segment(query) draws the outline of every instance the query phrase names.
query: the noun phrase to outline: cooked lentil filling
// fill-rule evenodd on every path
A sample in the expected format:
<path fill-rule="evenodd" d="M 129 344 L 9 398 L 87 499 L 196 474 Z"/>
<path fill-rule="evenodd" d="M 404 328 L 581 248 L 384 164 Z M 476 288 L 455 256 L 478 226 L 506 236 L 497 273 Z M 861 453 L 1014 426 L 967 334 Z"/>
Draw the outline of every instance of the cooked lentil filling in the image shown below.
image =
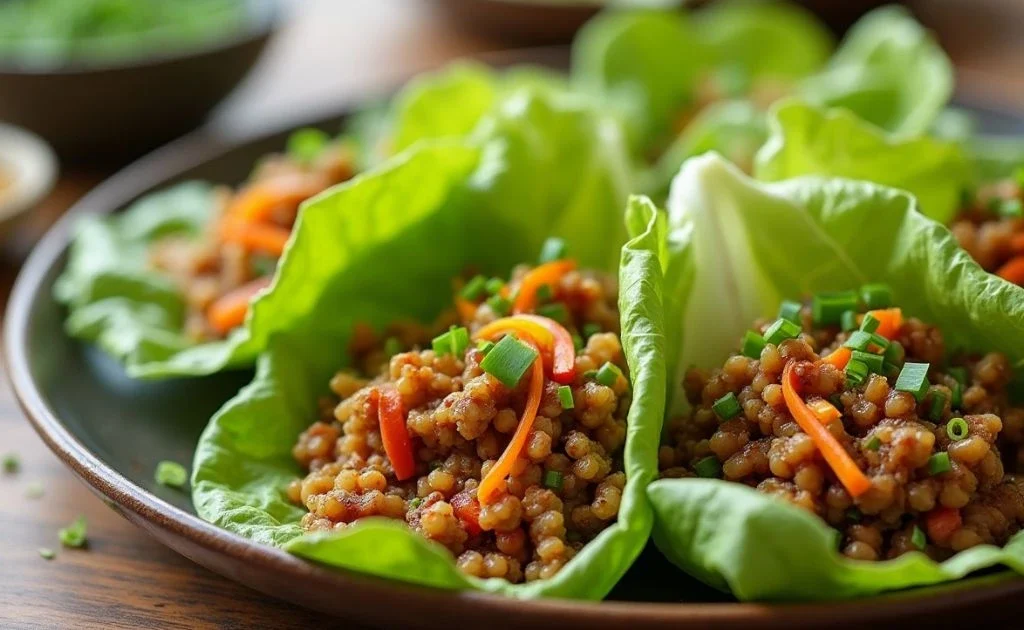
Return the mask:
<path fill-rule="evenodd" d="M 994 273 L 1014 283 L 1024 285 L 1024 188 L 1024 166 L 1014 179 L 1007 179 L 981 188 L 975 193 L 965 195 L 963 207 L 951 226 L 951 230 L 961 246 L 987 271 Z"/>
<path fill-rule="evenodd" d="M 976 356 L 948 357 L 940 330 L 915 318 L 904 319 L 899 309 L 881 308 L 864 315 L 863 301 L 853 292 L 826 296 L 831 312 L 816 299 L 810 304 L 784 303 L 777 321 L 762 321 L 744 338 L 743 348 L 712 372 L 694 368 L 687 372 L 683 386 L 692 409 L 670 423 L 667 443 L 659 451 L 662 477 L 717 477 L 747 485 L 816 514 L 841 533 L 840 551 L 847 557 L 878 561 L 918 549 L 938 560 L 982 543 L 1002 544 L 1024 524 L 1024 481 L 1003 470 L 1016 468 L 1022 457 L 1024 410 L 1009 403 L 1007 389 L 1013 373 L 1007 357 L 997 352 Z M 875 285 L 876 294 L 862 293 L 873 301 L 885 301 L 888 289 Z M 845 302 L 852 310 L 836 312 Z"/>
<path fill-rule="evenodd" d="M 340 140 L 328 144 L 311 159 L 301 160 L 286 154 L 268 156 L 261 161 L 248 182 L 236 192 L 225 186 L 215 191 L 215 211 L 204 233 L 198 236 L 175 234 L 157 240 L 150 246 L 149 263 L 151 267 L 167 275 L 181 288 L 186 302 L 185 332 L 189 338 L 199 341 L 221 338 L 243 322 L 250 298 L 269 283 L 294 223 L 300 203 L 333 185 L 351 178 L 354 173 L 353 156 L 349 147 Z"/>
<path fill-rule="evenodd" d="M 307 474 L 287 488 L 290 500 L 309 509 L 301 524 L 307 531 L 338 530 L 365 517 L 378 516 L 404 521 L 412 530 L 446 547 L 455 557 L 458 568 L 470 575 L 520 582 L 551 577 L 589 541 L 616 520 L 625 481 L 621 456 L 630 391 L 618 330 L 615 281 L 606 275 L 576 270 L 565 260 L 515 269 L 509 282 L 476 276 L 458 291 L 456 312 L 441 317 L 432 330 L 446 332 L 429 341 L 428 327 L 399 323 L 378 336 L 367 326 L 357 327 L 350 349 L 357 368 L 339 371 L 329 383 L 335 397 L 325 402 L 321 418 L 300 435 L 292 453 Z M 541 314 L 531 320 L 566 334 L 568 354 L 555 333 L 552 349 L 535 338 L 541 356 L 520 374 L 495 365 L 504 344 L 529 349 L 521 340 L 540 333 L 519 327 L 525 318 L 509 312 Z M 532 370 L 542 365 L 543 379 L 535 382 Z M 518 450 L 514 436 L 526 436 Z M 535 415 L 528 414 L 531 399 L 536 405 Z"/>

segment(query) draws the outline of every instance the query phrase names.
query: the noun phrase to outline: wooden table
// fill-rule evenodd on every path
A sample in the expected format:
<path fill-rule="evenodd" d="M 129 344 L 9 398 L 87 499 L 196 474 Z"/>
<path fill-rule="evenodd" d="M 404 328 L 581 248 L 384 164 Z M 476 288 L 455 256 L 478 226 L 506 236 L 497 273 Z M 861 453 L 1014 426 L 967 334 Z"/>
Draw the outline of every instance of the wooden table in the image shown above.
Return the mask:
<path fill-rule="evenodd" d="M 17 452 L 22 465 L 18 474 L 0 474 L 0 628 L 104 627 L 108 628 L 305 627 L 325 622 L 322 616 L 258 594 L 199 567 L 161 545 L 111 511 L 73 476 L 43 445 L 22 416 L 4 380 L 0 387 L 0 453 Z M 371 2 L 337 2 L 333 0 L 303 0 L 300 12 L 274 42 L 257 71 L 213 118 L 221 133 L 242 135 L 264 128 L 275 128 L 387 88 L 402 78 L 456 56 L 484 51 L 500 45 L 453 29 L 429 4 L 405 0 L 375 0 Z M 1013 66 L 1022 57 L 1020 49 L 999 48 L 990 40 L 978 48 L 948 15 L 953 0 L 930 0 L 926 9 L 937 25 L 949 24 L 946 40 L 965 68 L 982 72 L 981 84 L 995 99 L 1013 99 L 1024 108 L 1024 71 Z M 40 213 L 39 230 L 109 172 L 68 171 Z M 56 531 L 82 514 L 90 525 L 88 550 L 61 550 Z M 0 268 L 0 301 L 4 300 L 17 270 L 9 263 Z M 45 495 L 34 500 L 25 495 L 32 484 L 42 484 Z M 47 562 L 38 555 L 40 546 L 55 549 L 57 557 Z M 995 3 L 1000 0 L 979 0 L 978 5 Z"/>

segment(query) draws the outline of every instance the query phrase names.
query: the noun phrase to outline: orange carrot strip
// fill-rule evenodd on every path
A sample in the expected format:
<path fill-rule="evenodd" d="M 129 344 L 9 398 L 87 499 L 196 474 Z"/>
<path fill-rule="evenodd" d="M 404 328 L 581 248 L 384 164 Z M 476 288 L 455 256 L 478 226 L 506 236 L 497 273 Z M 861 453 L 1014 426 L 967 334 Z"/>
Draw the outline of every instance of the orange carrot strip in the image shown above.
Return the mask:
<path fill-rule="evenodd" d="M 879 326 L 875 332 L 881 336 L 891 340 L 897 335 L 902 325 L 902 312 L 900 308 L 889 308 L 869 311 L 872 316 L 879 320 Z M 832 364 L 838 369 L 844 370 L 852 355 L 851 349 L 844 346 L 841 346 L 828 355 L 822 357 L 821 361 Z"/>
<path fill-rule="evenodd" d="M 288 229 L 275 225 L 263 223 L 250 223 L 234 220 L 228 220 L 223 223 L 221 233 L 222 239 L 226 242 L 236 243 L 251 251 L 255 251 L 278 257 L 282 255 L 291 233 Z"/>
<path fill-rule="evenodd" d="M 534 268 L 525 275 L 520 283 L 517 295 L 513 305 L 513 312 L 517 314 L 533 310 L 536 304 L 536 293 L 541 286 L 546 284 L 554 287 L 563 276 L 576 268 L 576 262 L 572 260 L 558 260 L 542 264 Z"/>
<path fill-rule="evenodd" d="M 962 521 L 960 512 L 957 508 L 943 507 L 937 507 L 925 515 L 926 530 L 930 539 L 934 541 L 942 543 L 949 539 L 962 525 Z"/>
<path fill-rule="evenodd" d="M 268 220 L 274 209 L 283 206 L 297 206 L 303 201 L 328 187 L 328 183 L 323 177 L 293 173 L 275 177 L 247 185 L 238 191 L 229 203 L 227 210 L 228 215 L 236 217 L 247 222 L 260 222 Z"/>
<path fill-rule="evenodd" d="M 550 333 L 552 340 L 552 380 L 564 385 L 572 383 L 576 376 L 575 361 L 575 346 L 571 334 L 560 324 L 554 320 L 546 317 L 529 314 L 519 314 L 498 321 L 503 321 L 508 325 L 515 325 L 521 322 L 530 322 L 540 325 Z"/>
<path fill-rule="evenodd" d="M 535 360 L 525 408 L 516 430 L 504 452 L 483 478 L 477 490 L 477 497 L 482 504 L 487 504 L 494 501 L 506 487 L 506 478 L 510 475 L 515 463 L 525 448 L 537 414 L 543 393 L 544 385 L 544 374 L 543 365 L 540 360 Z"/>
<path fill-rule="evenodd" d="M 399 481 L 403 481 L 413 476 L 416 468 L 411 441 L 406 424 L 405 413 L 401 397 L 396 389 L 385 389 L 380 392 L 378 407 L 378 417 L 382 443 L 386 454 Z"/>
<path fill-rule="evenodd" d="M 264 276 L 234 289 L 216 299 L 209 307 L 206 314 L 208 322 L 214 330 L 223 335 L 243 323 L 250 304 L 251 298 L 264 288 L 268 286 L 272 280 L 272 276 Z"/>
<path fill-rule="evenodd" d="M 842 413 L 830 402 L 821 398 L 807 402 L 807 405 L 821 423 L 826 425 L 840 418 Z"/>
<path fill-rule="evenodd" d="M 996 273 L 1001 278 L 1018 285 L 1024 284 L 1024 255 L 1013 258 L 998 269 Z"/>
<path fill-rule="evenodd" d="M 839 442 L 820 421 L 798 394 L 798 377 L 793 371 L 793 362 L 788 362 L 784 369 L 782 377 L 783 394 L 788 410 L 802 430 L 810 437 L 824 458 L 851 496 L 858 497 L 871 488 L 871 483 Z"/>
<path fill-rule="evenodd" d="M 536 322 L 517 316 L 510 316 L 493 321 L 478 329 L 474 335 L 474 340 L 493 340 L 502 335 L 514 333 L 521 336 L 526 336 L 536 344 L 543 351 L 550 351 L 554 342 L 553 334 L 544 326 Z"/>

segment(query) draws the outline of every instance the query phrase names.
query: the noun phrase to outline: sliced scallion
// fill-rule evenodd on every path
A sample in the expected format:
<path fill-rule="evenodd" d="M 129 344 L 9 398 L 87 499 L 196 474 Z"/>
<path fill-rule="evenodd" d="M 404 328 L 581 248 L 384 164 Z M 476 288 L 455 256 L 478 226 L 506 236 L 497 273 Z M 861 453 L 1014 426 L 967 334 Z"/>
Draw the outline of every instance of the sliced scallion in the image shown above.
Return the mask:
<path fill-rule="evenodd" d="M 815 324 L 822 325 L 839 325 L 844 311 L 857 310 L 859 301 L 856 292 L 852 291 L 835 292 L 816 294 L 812 300 L 812 317 Z"/>
<path fill-rule="evenodd" d="M 765 341 L 774 345 L 778 345 L 786 340 L 798 337 L 802 330 L 800 326 L 788 320 L 780 318 L 775 321 L 765 332 L 764 337 Z"/>
<path fill-rule="evenodd" d="M 564 303 L 559 302 L 540 306 L 536 308 L 536 313 L 562 324 L 568 323 L 569 318 L 569 311 Z"/>
<path fill-rule="evenodd" d="M 963 402 L 963 386 L 958 382 L 956 382 L 951 389 L 951 409 L 961 409 Z"/>
<path fill-rule="evenodd" d="M 882 374 L 884 361 L 883 356 L 858 350 L 854 350 L 851 355 L 852 360 L 861 362 L 866 366 L 869 372 L 877 374 Z"/>
<path fill-rule="evenodd" d="M 932 455 L 929 459 L 927 465 L 929 474 L 933 476 L 939 475 L 952 470 L 948 452 L 939 452 Z"/>
<path fill-rule="evenodd" d="M 927 543 L 927 538 L 923 530 L 919 527 L 915 525 L 912 532 L 911 539 L 911 543 L 919 550 L 924 550 Z"/>
<path fill-rule="evenodd" d="M 486 281 L 485 286 L 486 292 L 491 295 L 497 295 L 505 286 L 505 282 L 501 278 L 493 277 Z"/>
<path fill-rule="evenodd" d="M 468 281 L 459 294 L 468 301 L 475 301 L 483 297 L 487 292 L 487 279 L 481 275 L 477 275 Z"/>
<path fill-rule="evenodd" d="M 862 319 L 860 329 L 861 330 L 867 333 L 875 333 L 881 323 L 875 316 L 870 313 L 866 313 Z"/>
<path fill-rule="evenodd" d="M 154 477 L 157 483 L 165 486 L 177 488 L 182 488 L 188 483 L 188 474 L 186 468 L 177 462 L 164 460 L 159 462 L 155 470 Z"/>
<path fill-rule="evenodd" d="M 882 309 L 891 306 L 893 301 L 891 288 L 888 285 L 880 283 L 863 285 L 860 290 L 861 299 L 868 309 Z"/>
<path fill-rule="evenodd" d="M 781 303 L 777 317 L 788 320 L 796 324 L 801 324 L 800 317 L 800 313 L 802 306 L 800 303 L 788 300 L 786 300 Z"/>
<path fill-rule="evenodd" d="M 717 400 L 712 406 L 713 411 L 722 421 L 726 421 L 736 417 L 742 412 L 742 408 L 736 396 L 732 391 Z"/>
<path fill-rule="evenodd" d="M 924 363 L 907 362 L 903 366 L 897 378 L 895 385 L 896 390 L 912 393 L 919 402 L 920 402 L 927 391 L 929 386 L 929 382 L 927 376 L 930 364 Z"/>
<path fill-rule="evenodd" d="M 872 451 L 878 451 L 881 445 L 880 439 L 876 436 L 872 436 L 867 442 L 864 447 L 866 449 Z"/>
<path fill-rule="evenodd" d="M 960 366 L 954 366 L 946 369 L 946 372 L 959 383 L 966 386 L 968 383 L 968 373 L 967 368 Z"/>
<path fill-rule="evenodd" d="M 586 339 L 592 336 L 601 332 L 601 328 L 598 324 L 589 323 L 584 325 L 581 332 Z"/>
<path fill-rule="evenodd" d="M 707 456 L 698 461 L 694 466 L 694 471 L 700 478 L 720 478 L 722 470 L 721 464 L 715 456 Z"/>
<path fill-rule="evenodd" d="M 487 340 L 482 340 L 477 343 L 477 350 L 486 356 L 495 345 L 494 342 Z"/>
<path fill-rule="evenodd" d="M 937 423 L 941 422 L 942 417 L 948 397 L 943 391 L 937 389 L 931 391 L 928 395 L 930 398 L 931 402 L 928 413 L 929 418 L 932 422 Z"/>
<path fill-rule="evenodd" d="M 574 408 L 574 400 L 572 391 L 570 386 L 566 385 L 561 385 L 557 390 L 559 401 L 562 408 L 568 410 Z"/>
<path fill-rule="evenodd" d="M 506 335 L 491 349 L 480 363 L 482 369 L 496 378 L 507 387 L 515 388 L 524 374 L 538 357 L 538 352 L 532 347 L 523 343 L 511 335 Z"/>
<path fill-rule="evenodd" d="M 946 432 L 949 439 L 955 442 L 965 439 L 969 435 L 970 431 L 969 425 L 965 419 L 960 417 L 953 418 L 946 424 Z"/>
<path fill-rule="evenodd" d="M 840 320 L 841 328 L 844 332 L 850 332 L 855 330 L 858 328 L 857 317 L 857 312 L 853 310 L 848 310 L 843 313 Z"/>
<path fill-rule="evenodd" d="M 399 339 L 393 336 L 386 338 L 384 345 L 384 354 L 389 358 L 399 354 L 402 350 L 402 345 Z"/>
<path fill-rule="evenodd" d="M 610 362 L 605 362 L 597 372 L 595 379 L 598 383 L 608 387 L 612 387 L 617 383 L 619 378 L 624 376 L 618 366 Z"/>
<path fill-rule="evenodd" d="M 563 487 L 564 477 L 562 473 L 557 471 L 550 470 L 545 472 L 543 479 L 543 485 L 548 488 L 556 491 L 561 491 L 562 487 Z"/>
<path fill-rule="evenodd" d="M 886 362 L 901 367 L 905 359 L 905 350 L 899 342 L 895 341 L 891 341 L 885 349 L 884 355 Z"/>
<path fill-rule="evenodd" d="M 760 335 L 753 331 L 748 330 L 745 334 L 743 339 L 741 351 L 743 355 L 753 359 L 759 359 L 762 351 L 766 345 L 765 339 Z"/>
<path fill-rule="evenodd" d="M 867 365 L 861 361 L 851 359 L 848 363 L 846 369 L 846 386 L 852 388 L 860 386 L 866 379 L 870 371 Z"/>
<path fill-rule="evenodd" d="M 866 351 L 871 342 L 871 334 L 863 331 L 858 330 L 851 333 L 848 338 L 844 343 L 843 346 L 854 350 Z"/>
<path fill-rule="evenodd" d="M 510 313 L 512 304 L 510 300 L 500 295 L 492 295 L 486 302 L 497 317 L 504 317 Z"/>

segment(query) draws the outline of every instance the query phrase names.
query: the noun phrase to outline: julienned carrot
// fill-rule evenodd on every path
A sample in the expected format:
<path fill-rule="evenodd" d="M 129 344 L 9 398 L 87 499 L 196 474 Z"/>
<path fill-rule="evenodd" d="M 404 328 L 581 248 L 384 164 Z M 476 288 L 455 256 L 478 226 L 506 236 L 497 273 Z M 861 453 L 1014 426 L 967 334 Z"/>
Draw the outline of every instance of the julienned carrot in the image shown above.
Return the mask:
<path fill-rule="evenodd" d="M 536 294 L 542 285 L 556 286 L 559 280 L 565 275 L 576 268 L 576 261 L 567 259 L 565 260 L 558 260 L 542 264 L 534 268 L 525 275 L 521 281 L 518 290 L 513 306 L 513 312 L 517 314 L 533 310 L 536 304 Z"/>
<path fill-rule="evenodd" d="M 1000 277 L 1008 281 L 1019 285 L 1024 284 L 1024 254 L 1011 259 L 997 270 L 996 274 Z"/>
<path fill-rule="evenodd" d="M 252 297 L 270 284 L 272 276 L 264 276 L 239 287 L 221 296 L 211 304 L 206 313 L 208 321 L 212 328 L 222 335 L 226 334 L 230 331 L 243 323 Z"/>
<path fill-rule="evenodd" d="M 477 497 L 482 504 L 487 504 L 493 501 L 506 487 L 506 478 L 510 475 L 515 463 L 525 448 L 537 414 L 543 393 L 544 385 L 544 374 L 543 365 L 540 360 L 534 360 L 533 369 L 525 408 L 516 430 L 505 450 L 496 462 L 482 479 L 477 490 Z"/>
<path fill-rule="evenodd" d="M 305 173 L 289 173 L 257 182 L 244 187 L 231 199 L 226 214 L 248 222 L 265 222 L 276 208 L 298 206 L 301 202 L 325 189 L 329 183 L 322 177 Z"/>
<path fill-rule="evenodd" d="M 930 539 L 937 542 L 945 542 L 961 527 L 962 523 L 961 515 L 959 510 L 955 508 L 945 507 L 937 507 L 926 514 L 925 519 L 926 530 Z"/>
<path fill-rule="evenodd" d="M 551 318 L 529 314 L 520 314 L 505 319 L 508 323 L 524 321 L 536 323 L 551 333 L 552 341 L 552 380 L 564 385 L 571 384 L 575 378 L 576 373 L 575 366 L 575 346 L 571 334 L 560 324 Z"/>
<path fill-rule="evenodd" d="M 406 423 L 405 414 L 401 397 L 397 390 L 389 388 L 380 390 L 378 408 L 378 415 L 381 440 L 386 454 L 399 481 L 403 481 L 413 476 L 416 468 L 412 446 Z"/>
<path fill-rule="evenodd" d="M 815 399 L 807 403 L 807 405 L 821 423 L 828 424 L 840 418 L 842 413 L 829 401 L 822 399 Z"/>
<path fill-rule="evenodd" d="M 871 487 L 871 483 L 839 442 L 820 421 L 799 395 L 797 377 L 793 370 L 793 362 L 788 362 L 784 369 L 782 377 L 783 394 L 788 410 L 802 430 L 810 437 L 824 458 L 851 496 L 858 497 Z"/>
<path fill-rule="evenodd" d="M 236 243 L 248 250 L 279 257 L 283 254 L 286 245 L 290 236 L 290 231 L 285 228 L 271 224 L 246 222 L 229 219 L 223 223 L 221 233 L 222 239 L 226 242 Z"/>
<path fill-rule="evenodd" d="M 902 312 L 900 308 L 890 308 L 869 311 L 869 313 L 879 321 L 879 325 L 875 332 L 886 339 L 892 339 L 898 334 L 903 322 L 902 317 Z M 821 358 L 822 362 L 830 363 L 840 370 L 844 370 L 852 355 L 852 350 L 842 345 L 827 356 Z"/>

